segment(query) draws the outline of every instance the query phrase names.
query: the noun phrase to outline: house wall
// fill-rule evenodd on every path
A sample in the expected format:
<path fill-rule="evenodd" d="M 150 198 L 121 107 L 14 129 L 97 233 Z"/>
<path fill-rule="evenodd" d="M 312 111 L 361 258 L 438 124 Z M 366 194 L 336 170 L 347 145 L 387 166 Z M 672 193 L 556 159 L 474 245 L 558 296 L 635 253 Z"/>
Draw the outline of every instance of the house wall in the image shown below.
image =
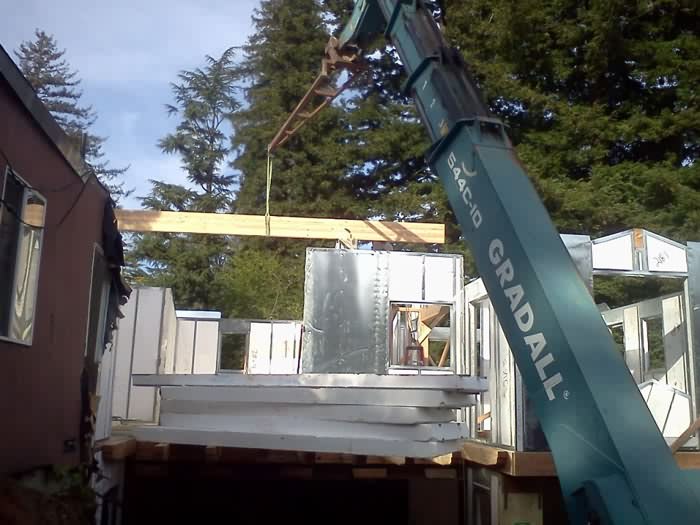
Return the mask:
<path fill-rule="evenodd" d="M 0 474 L 25 470 L 41 464 L 75 464 L 79 457 L 79 431 L 81 404 L 80 379 L 85 349 L 92 261 L 94 245 L 101 242 L 102 221 L 106 192 L 94 180 L 89 182 L 81 194 L 82 182 L 20 102 L 4 79 L 0 76 L 0 167 L 3 171 L 8 160 L 16 173 L 40 192 L 47 201 L 33 342 L 30 347 L 0 340 L 0 411 L 4 422 L 0 439 Z M 62 225 L 57 225 L 64 215 L 74 205 L 73 209 Z M 74 440 L 74 447 L 63 448 L 66 440 Z"/>

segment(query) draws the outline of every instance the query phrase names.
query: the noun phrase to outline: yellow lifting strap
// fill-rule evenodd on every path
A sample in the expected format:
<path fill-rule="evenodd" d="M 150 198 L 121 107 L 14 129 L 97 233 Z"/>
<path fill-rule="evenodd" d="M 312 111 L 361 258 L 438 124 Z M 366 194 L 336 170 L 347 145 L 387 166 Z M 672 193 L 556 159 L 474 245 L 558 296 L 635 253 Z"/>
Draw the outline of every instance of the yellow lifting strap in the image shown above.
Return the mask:
<path fill-rule="evenodd" d="M 270 197 L 272 174 L 272 160 L 270 152 L 268 148 L 267 161 L 266 188 L 265 219 L 265 226 L 266 236 L 270 236 L 271 231 L 270 228 Z"/>

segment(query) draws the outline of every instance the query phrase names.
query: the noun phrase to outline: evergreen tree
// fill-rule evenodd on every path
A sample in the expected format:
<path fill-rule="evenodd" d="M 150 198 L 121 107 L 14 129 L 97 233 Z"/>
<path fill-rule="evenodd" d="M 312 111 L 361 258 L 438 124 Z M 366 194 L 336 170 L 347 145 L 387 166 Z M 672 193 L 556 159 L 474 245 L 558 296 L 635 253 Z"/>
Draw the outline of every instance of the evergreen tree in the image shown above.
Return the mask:
<path fill-rule="evenodd" d="M 520 156 L 560 231 L 603 235 L 634 227 L 643 227 L 678 240 L 695 239 L 700 231 L 700 175 L 698 133 L 700 110 L 697 88 L 700 78 L 700 8 L 697 3 L 675 0 L 659 3 L 630 2 L 619 0 L 606 2 L 478 0 L 462 1 L 446 0 L 446 33 L 450 41 L 460 48 L 486 94 L 491 110 L 507 122 Z M 622 282 L 618 279 L 597 279 L 597 299 L 614 305 L 667 290 L 670 283 L 661 284 L 646 280 L 636 283 Z"/>
<path fill-rule="evenodd" d="M 660 3 L 627 2 L 622 0 L 584 3 L 556 0 L 519 2 L 471 0 L 467 2 L 447 1 L 447 36 L 460 47 L 487 95 L 492 110 L 507 121 L 520 155 L 560 230 L 600 235 L 631 227 L 645 227 L 681 241 L 700 232 L 700 174 L 697 124 L 700 114 L 696 87 L 700 77 L 700 7 L 695 3 L 676 0 Z"/>
<path fill-rule="evenodd" d="M 115 201 L 130 194 L 119 179 L 129 168 L 112 168 L 104 158 L 103 146 L 106 139 L 89 132 L 97 116 L 91 106 L 84 106 L 79 103 L 83 94 L 79 87 L 81 82 L 76 71 L 72 70 L 64 57 L 66 50 L 60 50 L 54 37 L 37 28 L 34 41 L 24 41 L 15 52 L 21 70 L 51 114 L 75 145 L 85 153 L 85 160 L 101 181 L 110 191 Z"/>
<path fill-rule="evenodd" d="M 165 106 L 169 114 L 180 118 L 176 130 L 159 141 L 158 145 L 164 153 L 179 155 L 190 182 L 195 185 L 196 190 L 154 180 L 150 195 L 142 199 L 144 208 L 165 211 L 194 211 L 205 212 L 228 211 L 231 205 L 232 187 L 236 180 L 234 175 L 226 172 L 228 158 L 231 152 L 228 141 L 231 119 L 240 106 L 236 98 L 238 76 L 234 64 L 234 49 L 228 49 L 217 59 L 207 56 L 205 67 L 178 74 L 179 82 L 171 85 L 176 103 Z M 182 234 L 145 234 L 136 240 L 132 256 L 138 261 L 144 270 L 139 279 L 144 284 L 172 287 L 176 304 L 180 307 L 214 309 L 221 308 L 218 276 L 232 254 L 231 240 L 221 236 L 197 236 Z"/>
<path fill-rule="evenodd" d="M 263 0 L 253 16 L 254 32 L 244 48 L 244 57 L 239 67 L 249 84 L 245 92 L 246 107 L 238 112 L 234 120 L 235 134 L 233 142 L 238 154 L 234 164 L 243 177 L 235 206 L 236 213 L 262 214 L 265 210 L 267 145 L 312 83 L 319 71 L 325 44 L 329 37 L 320 5 L 314 0 Z M 346 127 L 341 107 L 330 106 L 274 153 L 270 201 L 271 215 L 353 218 L 367 216 L 367 206 L 355 197 L 355 180 L 346 172 L 350 163 L 349 150 L 344 146 Z M 271 318 L 301 319 L 305 250 L 308 243 L 281 239 L 248 239 L 241 239 L 240 248 L 226 272 L 227 314 Z"/>

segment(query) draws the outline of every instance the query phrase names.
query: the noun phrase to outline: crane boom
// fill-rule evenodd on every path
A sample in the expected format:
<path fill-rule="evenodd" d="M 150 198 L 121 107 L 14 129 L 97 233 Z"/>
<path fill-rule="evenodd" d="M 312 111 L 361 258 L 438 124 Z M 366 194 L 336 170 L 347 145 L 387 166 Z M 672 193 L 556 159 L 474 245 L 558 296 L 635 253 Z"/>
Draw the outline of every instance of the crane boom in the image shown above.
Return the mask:
<path fill-rule="evenodd" d="M 429 10 L 418 0 L 357 0 L 351 19 L 335 41 L 335 54 L 355 53 L 382 30 L 396 48 L 408 77 L 403 88 L 414 97 L 419 114 L 433 142 L 427 160 L 445 187 L 451 205 L 489 295 L 551 449 L 571 523 L 695 524 L 700 506 L 700 488 L 690 477 L 681 472 L 655 423 L 600 314 L 516 154 L 500 120 L 490 115 L 458 52 L 448 47 Z"/>

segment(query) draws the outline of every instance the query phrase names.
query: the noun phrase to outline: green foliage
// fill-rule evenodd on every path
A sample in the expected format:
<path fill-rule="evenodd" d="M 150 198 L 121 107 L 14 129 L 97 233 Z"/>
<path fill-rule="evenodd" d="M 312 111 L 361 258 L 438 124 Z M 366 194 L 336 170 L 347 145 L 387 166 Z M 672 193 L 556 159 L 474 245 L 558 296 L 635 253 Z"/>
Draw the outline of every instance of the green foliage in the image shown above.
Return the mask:
<path fill-rule="evenodd" d="M 103 146 L 106 139 L 93 134 L 90 129 L 98 117 L 92 107 L 79 105 L 82 93 L 79 88 L 81 82 L 64 57 L 66 50 L 60 50 L 54 37 L 37 28 L 34 41 L 24 41 L 15 52 L 21 70 L 36 92 L 39 98 L 76 146 L 85 152 L 85 160 L 112 195 L 115 201 L 130 194 L 132 190 L 127 190 L 119 179 L 129 168 L 112 168 L 104 158 Z"/>
<path fill-rule="evenodd" d="M 263 0 L 253 16 L 255 29 L 244 49 L 240 70 L 246 80 L 245 107 L 236 113 L 233 120 L 235 133 L 232 142 L 238 155 L 233 164 L 243 177 L 234 207 L 237 213 L 261 214 L 265 212 L 267 145 L 318 74 L 325 44 L 328 38 L 320 5 L 314 0 Z M 272 215 L 354 218 L 366 215 L 366 207 L 355 197 L 353 180 L 346 176 L 348 153 L 344 145 L 343 110 L 336 107 L 330 107 L 274 154 L 270 206 Z M 291 240 L 244 238 L 223 275 L 221 287 L 225 294 L 224 309 L 226 315 L 246 317 L 300 319 L 302 315 L 305 243 Z"/>
<path fill-rule="evenodd" d="M 303 283 L 305 256 L 304 243 L 281 242 L 271 241 L 249 241 L 235 253 L 230 262 L 219 276 L 220 289 L 223 295 L 222 301 L 227 315 L 233 317 L 260 319 L 278 319 L 297 320 L 302 318 L 303 310 Z"/>
<path fill-rule="evenodd" d="M 654 3 L 621 1 L 582 3 L 562 0 L 512 2 L 505 0 L 446 1 L 447 37 L 461 49 L 486 94 L 491 109 L 507 121 L 521 157 L 560 230 L 602 235 L 631 227 L 644 227 L 679 240 L 696 235 L 700 228 L 700 215 L 695 204 L 700 201 L 700 173 L 697 128 L 700 111 L 696 90 L 700 69 L 700 13 L 696 2 L 668 1 Z"/>
<path fill-rule="evenodd" d="M 583 3 L 570 0 L 521 1 L 497 0 L 444 1 L 447 38 L 459 47 L 486 96 L 491 110 L 506 121 L 520 156 L 559 230 L 600 236 L 633 227 L 646 228 L 677 240 L 696 239 L 700 230 L 700 171 L 697 123 L 700 119 L 697 85 L 700 78 L 700 9 L 695 1 L 669 0 L 654 3 L 619 0 Z M 596 299 L 614 306 L 672 290 L 676 283 L 635 282 L 617 279 L 596 279 Z"/>
<path fill-rule="evenodd" d="M 227 205 L 229 200 L 228 193 L 235 180 L 235 176 L 223 174 L 222 169 L 230 152 L 226 135 L 227 125 L 241 105 L 236 98 L 238 74 L 234 66 L 234 48 L 228 48 L 218 60 L 208 55 L 205 59 L 207 64 L 204 69 L 198 68 L 192 71 L 182 71 L 178 76 L 180 82 L 171 84 L 176 103 L 165 105 L 169 115 L 181 118 L 175 132 L 167 135 L 157 144 L 164 153 L 180 155 L 189 180 L 201 188 L 208 199 L 194 199 L 203 211 L 215 211 Z"/>
<path fill-rule="evenodd" d="M 179 155 L 189 180 L 199 188 L 193 189 L 153 180 L 151 193 L 142 200 L 144 208 L 163 211 L 194 211 L 205 212 L 226 211 L 230 209 L 232 197 L 231 189 L 237 177 L 225 171 L 231 150 L 227 136 L 232 118 L 240 105 L 235 96 L 239 74 L 234 66 L 234 50 L 229 48 L 218 60 L 207 55 L 205 67 L 181 72 L 178 77 L 181 82 L 171 84 L 176 104 L 165 106 L 169 114 L 181 118 L 174 133 L 165 136 L 158 144 L 164 153 Z M 222 236 L 214 236 L 179 234 L 145 234 L 136 238 L 129 259 L 137 263 L 137 268 L 131 270 L 131 275 L 138 283 L 172 288 L 176 305 L 182 308 L 221 309 L 223 295 L 218 275 L 230 260 L 235 244 L 232 239 Z"/>

